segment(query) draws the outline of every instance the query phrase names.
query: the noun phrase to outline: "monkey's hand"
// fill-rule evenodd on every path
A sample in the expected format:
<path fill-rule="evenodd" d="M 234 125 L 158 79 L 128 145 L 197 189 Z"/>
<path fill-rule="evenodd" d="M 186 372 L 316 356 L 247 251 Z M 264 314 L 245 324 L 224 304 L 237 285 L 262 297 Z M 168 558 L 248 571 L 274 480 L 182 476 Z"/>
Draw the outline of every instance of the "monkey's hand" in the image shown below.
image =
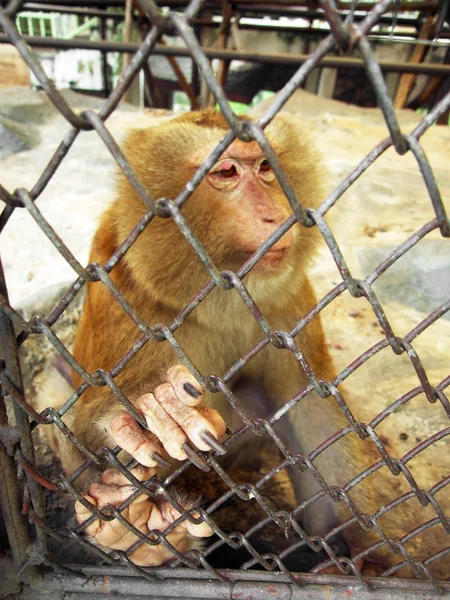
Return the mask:
<path fill-rule="evenodd" d="M 121 512 L 122 516 L 138 530 L 145 535 L 154 530 L 162 532 L 171 524 L 180 517 L 180 513 L 165 500 L 155 503 L 145 494 L 141 494 L 134 500 Z M 109 469 L 103 473 L 100 482 L 90 486 L 88 494 L 84 496 L 90 503 L 100 508 L 107 505 L 118 507 L 137 490 L 117 469 Z M 93 537 L 97 544 L 106 548 L 127 551 L 139 538 L 123 524 L 116 519 L 109 521 L 104 521 L 97 519 L 86 527 L 85 532 Z M 180 552 L 185 552 L 196 545 L 194 538 L 209 537 L 213 532 L 206 523 L 195 525 L 186 520 L 166 536 L 167 541 Z M 174 558 L 174 554 L 161 543 L 153 546 L 144 542 L 128 556 L 134 563 L 141 566 L 158 566 Z M 91 511 L 78 501 L 75 506 L 77 520 L 81 524 L 91 516 Z M 140 467 L 131 471 L 134 476 L 140 480 L 148 479 L 155 474 L 156 469 Z M 187 509 L 192 508 L 192 503 L 182 501 L 183 506 Z"/>
<path fill-rule="evenodd" d="M 198 450 L 208 451 L 212 447 L 202 438 L 205 431 L 217 439 L 223 436 L 226 430 L 226 426 L 218 411 L 206 406 L 199 407 L 204 397 L 204 390 L 185 367 L 178 365 L 167 370 L 166 382 L 156 387 L 152 393 L 143 394 L 134 403 L 137 409 L 145 418 L 150 435 L 142 429 L 131 415 L 122 412 L 106 425 L 109 434 L 113 440 L 141 464 L 148 467 L 155 467 L 158 463 L 153 457 L 155 452 L 160 453 L 164 449 L 170 457 L 179 460 L 187 459 L 187 455 L 183 446 L 187 442 L 192 442 Z"/>

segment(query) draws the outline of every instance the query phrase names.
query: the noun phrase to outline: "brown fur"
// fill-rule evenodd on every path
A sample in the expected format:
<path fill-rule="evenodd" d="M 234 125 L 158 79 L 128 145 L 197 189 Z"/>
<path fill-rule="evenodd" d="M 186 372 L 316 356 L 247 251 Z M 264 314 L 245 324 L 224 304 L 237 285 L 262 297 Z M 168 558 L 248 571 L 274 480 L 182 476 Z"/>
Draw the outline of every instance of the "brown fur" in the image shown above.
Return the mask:
<path fill-rule="evenodd" d="M 111 273 L 112 280 L 148 325 L 163 323 L 168 325 L 197 291 L 207 282 L 209 276 L 172 219 L 155 218 Z M 152 129 L 133 131 L 124 147 L 125 154 L 143 183 L 155 199 L 163 197 L 174 199 L 204 159 L 229 129 L 220 113 L 204 112 L 187 114 Z M 177 340 L 202 373 L 222 375 L 230 366 L 263 337 L 263 333 L 236 292 L 215 288 L 174 334 Z M 285 263 L 279 271 L 253 270 L 243 281 L 273 329 L 288 331 L 316 302 L 305 269 L 317 245 L 317 231 L 295 224 L 294 229 L 295 240 Z M 101 282 L 89 283 L 85 309 L 77 332 L 74 356 L 90 373 L 99 368 L 110 370 L 134 344 L 141 333 Z M 212 191 L 203 181 L 184 207 L 182 213 L 219 269 L 237 270 L 244 261 L 236 252 L 234 228 L 240 213 L 231 211 L 217 191 Z M 320 165 L 307 132 L 279 115 L 265 131 L 299 197 L 307 207 L 316 207 L 322 199 Z M 280 425 L 282 435 L 294 452 L 308 453 L 331 435 L 348 424 L 333 398 L 322 399 L 311 393 L 291 410 Z M 304 386 L 306 380 L 292 354 L 269 345 L 241 370 L 239 377 L 254 381 L 270 398 L 270 415 Z M 90 261 L 104 265 L 145 212 L 146 208 L 126 178 L 119 173 L 116 200 L 104 215 L 92 246 Z M 72 426 L 75 434 L 93 450 L 112 443 L 105 432 L 106 424 L 123 410 L 107 387 L 89 389 L 77 402 Z M 148 342 L 115 380 L 133 402 L 137 388 L 150 390 L 161 382 L 167 367 L 178 361 L 168 342 Z M 349 434 L 314 462 L 327 483 L 342 485 L 372 462 L 367 453 L 367 444 L 361 444 L 355 434 Z M 319 378 L 332 381 L 333 371 L 320 322 L 317 316 L 295 339 Z M 306 514 L 305 525 L 310 533 L 322 533 L 332 527 L 337 518 L 348 518 L 351 514 L 343 502 L 334 505 L 329 501 L 315 504 Z M 299 483 L 294 483 L 298 502 L 308 497 L 319 486 L 308 472 L 294 475 Z M 357 486 L 351 495 L 364 512 L 374 512 L 374 499 L 367 483 Z M 240 421 L 219 393 L 208 399 L 231 427 L 237 427 Z M 270 186 L 271 199 L 280 214 L 290 215 L 290 207 L 276 179 Z M 83 458 L 71 450 L 60 450 L 64 467 L 70 473 Z M 356 525 L 346 537 L 352 546 L 359 546 L 362 530 Z M 74 375 L 74 385 L 81 384 L 80 376 Z M 242 212 L 247 200 L 242 197 Z"/>

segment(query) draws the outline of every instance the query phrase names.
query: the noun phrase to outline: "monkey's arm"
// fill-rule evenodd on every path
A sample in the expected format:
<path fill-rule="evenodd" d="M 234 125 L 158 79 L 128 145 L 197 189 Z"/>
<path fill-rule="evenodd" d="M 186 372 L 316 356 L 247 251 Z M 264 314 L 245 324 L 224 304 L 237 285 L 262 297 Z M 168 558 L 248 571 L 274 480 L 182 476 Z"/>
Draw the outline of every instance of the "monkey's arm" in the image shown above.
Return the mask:
<path fill-rule="evenodd" d="M 149 431 L 143 430 L 133 417 L 120 405 L 106 411 L 96 423 L 108 434 L 112 445 L 119 445 L 143 466 L 133 470 L 132 474 L 140 480 L 151 478 L 156 472 L 155 453 L 167 452 L 170 457 L 181 460 L 187 457 L 184 447 L 185 442 L 192 442 L 198 449 L 205 450 L 211 449 L 201 437 L 206 431 L 218 439 L 225 433 L 226 425 L 216 410 L 199 406 L 204 396 L 204 391 L 186 368 L 176 365 L 167 371 L 166 382 L 134 399 L 130 397 L 138 411 L 143 415 Z M 143 493 L 121 512 L 122 516 L 144 535 L 154 529 L 162 531 L 180 517 L 180 513 L 163 498 L 150 499 Z M 137 490 L 117 469 L 109 469 L 102 474 L 99 482 L 91 485 L 84 498 L 99 508 L 108 505 L 118 507 Z M 104 521 L 97 519 L 86 528 L 86 532 L 92 536 L 97 544 L 111 549 L 126 550 L 138 541 L 138 537 L 118 520 Z M 185 520 L 168 535 L 167 539 L 178 550 L 185 551 L 197 543 L 191 538 L 207 537 L 213 533 L 207 524 L 194 525 Z M 144 544 L 129 556 L 137 564 L 144 566 L 156 566 L 173 558 L 173 554 L 162 544 L 155 546 Z M 80 524 L 91 516 L 91 511 L 78 501 L 76 507 L 77 518 Z M 177 500 L 188 510 L 194 505 L 192 499 L 185 495 Z"/>
<path fill-rule="evenodd" d="M 226 425 L 218 412 L 212 408 L 199 406 L 204 400 L 204 391 L 186 368 L 177 364 L 166 372 L 166 382 L 139 396 L 134 402 L 136 408 L 145 418 L 150 435 L 140 427 L 133 417 L 120 407 L 109 411 L 97 422 L 109 435 L 115 443 L 119 445 L 142 465 L 149 467 L 157 466 L 154 456 L 155 452 L 161 453 L 163 448 L 171 458 L 182 460 L 188 458 L 183 445 L 187 442 L 191 442 L 200 450 L 208 451 L 211 447 L 203 440 L 203 435 L 206 431 L 217 439 L 225 435 Z"/>

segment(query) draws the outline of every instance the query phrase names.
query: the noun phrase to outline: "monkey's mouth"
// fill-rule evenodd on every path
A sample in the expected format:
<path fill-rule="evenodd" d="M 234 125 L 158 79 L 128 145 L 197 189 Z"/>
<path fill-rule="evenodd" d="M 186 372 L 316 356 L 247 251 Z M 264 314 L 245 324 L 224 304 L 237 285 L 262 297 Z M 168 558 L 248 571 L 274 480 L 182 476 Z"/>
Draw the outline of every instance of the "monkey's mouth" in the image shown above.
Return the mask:
<path fill-rule="evenodd" d="M 276 248 L 272 247 L 258 260 L 266 263 L 278 264 L 285 258 L 288 252 L 290 246 L 286 246 L 281 248 Z M 246 250 L 242 252 L 247 260 L 257 252 L 257 248 L 253 250 Z"/>
<path fill-rule="evenodd" d="M 272 248 L 268 250 L 265 254 L 265 256 L 270 256 L 268 255 L 275 256 L 283 256 L 287 253 L 288 249 L 288 247 L 284 247 L 282 248 L 276 249 Z"/>

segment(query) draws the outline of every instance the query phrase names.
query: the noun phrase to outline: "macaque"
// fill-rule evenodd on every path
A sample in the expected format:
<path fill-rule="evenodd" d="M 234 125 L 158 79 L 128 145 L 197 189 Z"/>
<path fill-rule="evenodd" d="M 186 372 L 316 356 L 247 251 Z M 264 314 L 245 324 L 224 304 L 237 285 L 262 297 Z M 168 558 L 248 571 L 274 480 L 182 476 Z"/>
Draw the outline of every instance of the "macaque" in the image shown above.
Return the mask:
<path fill-rule="evenodd" d="M 117 400 L 107 386 L 88 389 L 75 404 L 71 427 L 76 436 L 93 451 L 118 445 L 140 465 L 132 471 L 141 480 L 150 478 L 158 469 L 158 456 L 173 462 L 186 459 L 186 443 L 199 450 L 210 451 L 204 432 L 220 441 L 229 426 L 233 432 L 243 423 L 221 393 L 206 394 L 197 380 L 181 365 L 169 343 L 148 341 L 114 381 L 146 420 L 148 430 L 143 429 Z M 293 212 L 269 163 L 256 142 L 233 141 L 182 208 L 182 214 L 219 270 L 237 271 L 259 247 Z M 111 272 L 113 282 L 148 325 L 170 323 L 209 279 L 209 275 L 172 218 L 155 217 Z M 153 197 L 174 199 L 229 129 L 222 115 L 209 110 L 189 113 L 152 128 L 132 132 L 123 147 L 127 159 Z M 273 330 L 288 331 L 316 302 L 306 271 L 321 238 L 316 227 L 306 228 L 297 223 L 280 238 L 244 278 L 244 284 Z M 226 291 L 217 287 L 198 305 L 173 335 L 202 374 L 221 376 L 265 335 L 234 288 Z M 111 370 L 142 334 L 101 282 L 89 283 L 86 302 L 76 337 L 74 355 L 87 371 Z M 309 383 L 293 353 L 267 345 L 238 372 L 228 385 L 252 417 L 268 418 Z M 324 198 L 321 185 L 322 170 L 308 132 L 281 114 L 264 130 L 297 194 L 306 207 L 316 208 Z M 305 455 L 349 424 L 332 395 L 324 399 L 311 392 L 282 417 L 274 427 L 292 453 Z M 103 216 L 92 246 L 90 261 L 104 265 L 147 210 L 125 175 L 119 174 L 116 199 Z M 312 461 L 328 485 L 342 486 L 367 467 L 370 452 L 354 432 L 349 432 Z M 88 500 L 97 506 L 120 505 L 134 489 L 120 472 L 110 469 L 80 481 Z M 296 337 L 296 342 L 319 379 L 331 382 L 334 376 L 319 317 L 315 317 Z M 153 529 L 162 531 L 180 515 L 171 505 L 141 496 L 122 513 L 144 534 Z M 324 496 L 302 511 L 299 518 L 308 535 L 322 535 L 352 515 L 345 502 L 334 502 Z M 101 546 L 126 551 L 137 539 L 117 521 L 95 521 L 86 529 Z M 169 541 L 182 552 L 190 547 L 193 539 L 212 535 L 208 526 L 184 522 L 169 535 Z M 163 546 L 141 545 L 130 557 L 137 564 L 147 566 L 165 563 L 173 555 Z M 321 488 L 309 470 L 290 469 L 298 504 Z M 256 436 L 249 431 L 227 451 L 240 460 L 257 460 Z M 366 480 L 348 494 L 363 513 L 373 514 L 375 506 Z M 68 446 L 59 448 L 64 470 L 70 474 L 85 460 L 79 451 L 65 440 Z M 358 524 L 344 532 L 351 549 L 358 547 L 358 533 L 367 536 Z M 91 512 L 78 502 L 76 507 L 79 523 L 90 517 Z M 186 509 L 195 506 L 186 494 L 184 502 Z M 76 373 L 72 384 L 79 386 L 83 379 Z"/>

